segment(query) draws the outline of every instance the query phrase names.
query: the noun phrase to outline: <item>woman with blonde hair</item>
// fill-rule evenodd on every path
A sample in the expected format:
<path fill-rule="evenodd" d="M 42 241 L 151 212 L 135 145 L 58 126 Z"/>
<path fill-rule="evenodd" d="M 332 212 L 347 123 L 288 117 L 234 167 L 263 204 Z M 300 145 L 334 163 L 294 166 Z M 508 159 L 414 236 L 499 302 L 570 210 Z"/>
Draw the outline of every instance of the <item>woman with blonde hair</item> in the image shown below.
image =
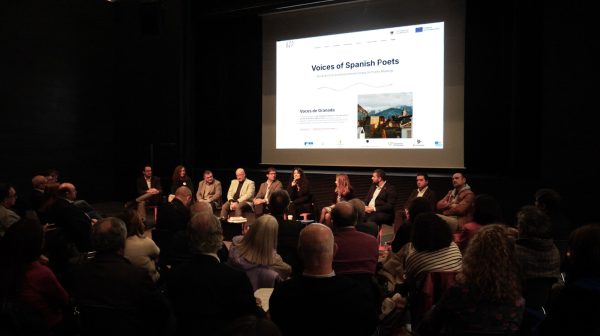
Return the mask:
<path fill-rule="evenodd" d="M 244 236 L 237 236 L 233 238 L 230 250 L 228 263 L 232 266 L 246 272 L 253 286 L 254 290 L 265 287 L 270 288 L 274 287 L 275 283 L 287 279 L 291 273 L 291 266 L 284 262 L 280 255 L 276 253 L 278 232 L 278 222 L 272 215 L 263 215 L 257 219 L 255 223 Z"/>
<path fill-rule="evenodd" d="M 518 271 L 514 253 L 514 242 L 510 237 L 506 227 L 498 224 L 492 224 L 483 227 L 477 232 L 468 245 L 463 259 L 462 270 L 457 276 L 455 285 L 447 289 L 439 303 L 432 308 L 418 327 L 418 335 L 463 334 L 467 333 L 473 334 L 494 332 L 508 334 L 517 332 L 522 320 L 524 309 L 524 300 L 521 295 Z"/>
<path fill-rule="evenodd" d="M 323 208 L 321 212 L 321 216 L 319 222 L 327 225 L 331 228 L 331 212 L 337 203 L 341 201 L 348 201 L 354 198 L 353 189 L 350 183 L 349 178 L 347 174 L 337 174 L 335 181 L 336 187 L 334 191 L 335 194 L 333 200 L 332 204 Z"/>

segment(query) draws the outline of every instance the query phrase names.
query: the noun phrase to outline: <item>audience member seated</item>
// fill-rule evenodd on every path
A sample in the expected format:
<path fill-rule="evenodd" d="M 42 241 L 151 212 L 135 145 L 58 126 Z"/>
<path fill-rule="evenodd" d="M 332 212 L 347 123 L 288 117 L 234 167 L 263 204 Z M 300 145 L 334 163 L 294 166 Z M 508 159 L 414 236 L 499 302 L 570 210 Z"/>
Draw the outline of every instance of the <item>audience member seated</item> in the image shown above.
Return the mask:
<path fill-rule="evenodd" d="M 333 268 L 337 274 L 365 274 L 374 275 L 376 270 L 378 257 L 378 243 L 376 238 L 371 235 L 357 231 L 355 227 L 357 219 L 357 212 L 350 202 L 341 201 L 332 211 L 332 219 L 334 236 L 334 240 L 338 248 L 333 260 Z"/>
<path fill-rule="evenodd" d="M 335 183 L 336 187 L 334 191 L 334 196 L 332 202 L 329 206 L 323 207 L 321 212 L 321 216 L 319 222 L 327 225 L 331 227 L 331 212 L 335 207 L 338 202 L 343 201 L 348 201 L 354 198 L 353 188 L 352 187 L 349 180 L 348 175 L 344 174 L 337 174 L 336 176 Z"/>
<path fill-rule="evenodd" d="M 74 205 L 81 209 L 90 219 L 94 222 L 103 218 L 103 216 L 96 210 L 86 201 L 82 199 L 77 199 L 78 192 L 74 185 L 70 183 L 61 183 L 59 186 L 59 191 L 66 189 L 69 191 L 65 194 L 65 198 Z"/>
<path fill-rule="evenodd" d="M 222 199 L 222 189 L 221 182 L 217 180 L 213 177 L 213 173 L 209 170 L 205 170 L 203 174 L 203 180 L 199 183 L 196 195 L 197 202 L 205 202 L 211 205 L 213 212 L 221 208 Z"/>
<path fill-rule="evenodd" d="M 175 194 L 175 192 L 179 187 L 184 186 L 190 189 L 190 191 L 194 196 L 194 189 L 193 184 L 191 178 L 187 174 L 185 166 L 181 165 L 177 165 L 174 170 L 171 181 L 171 194 Z"/>
<path fill-rule="evenodd" d="M 278 230 L 277 249 L 277 253 L 281 256 L 284 261 L 292 267 L 292 276 L 294 276 L 302 274 L 303 267 L 299 257 L 297 248 L 299 236 L 301 231 L 304 227 L 304 224 L 296 220 L 287 220 L 285 215 L 291 202 L 289 195 L 286 190 L 281 189 L 273 192 L 270 196 L 270 203 L 271 215 L 275 217 L 279 225 Z"/>
<path fill-rule="evenodd" d="M 544 308 L 550 295 L 553 284 L 558 281 L 560 274 L 560 254 L 551 237 L 551 229 L 549 219 L 544 213 L 534 206 L 523 206 L 517 215 L 518 238 L 515 245 L 515 253 L 519 268 L 519 273 L 522 286 L 522 294 L 525 300 L 526 308 L 519 334 L 525 335 L 537 334 L 536 329 L 545 315 Z"/>
<path fill-rule="evenodd" d="M 587 224 L 573 231 L 570 236 L 565 263 L 565 281 L 564 286 L 558 288 L 556 294 L 551 300 L 547 308 L 547 315 L 540 325 L 539 335 L 598 335 L 600 330 L 600 306 L 597 302 L 600 302 L 600 224 Z"/>
<path fill-rule="evenodd" d="M 462 260 L 462 256 L 458 247 L 453 241 L 453 237 L 449 226 L 438 216 L 432 213 L 422 213 L 416 217 L 414 222 L 412 243 L 413 251 L 407 255 L 405 265 L 405 282 L 408 288 L 417 288 L 419 287 L 427 272 L 456 272 L 461 270 Z"/>
<path fill-rule="evenodd" d="M 170 270 L 171 269 L 189 260 L 193 257 L 193 252 L 190 248 L 190 238 L 189 225 L 184 229 L 177 231 L 171 236 L 170 240 L 166 246 L 168 246 L 168 253 L 161 253 L 159 260 L 160 270 L 160 278 L 162 283 L 168 275 Z M 190 208 L 190 212 L 192 217 L 197 214 L 203 213 L 208 214 L 213 214 L 213 212 L 210 204 L 205 202 L 198 202 L 191 205 Z M 217 253 L 218 258 L 220 259 L 221 263 L 225 263 L 228 259 L 229 253 L 226 245 L 223 243 L 221 248 Z"/>
<path fill-rule="evenodd" d="M 423 213 L 433 213 L 430 202 L 423 198 L 417 198 L 410 205 L 406 221 L 402 224 L 396 233 L 391 245 L 392 252 L 385 259 L 381 261 L 381 267 L 377 273 L 386 279 L 388 284 L 388 290 L 393 290 L 396 286 L 404 283 L 405 265 L 406 259 L 409 254 L 415 252 L 411 243 L 414 224 L 414 219 Z"/>
<path fill-rule="evenodd" d="M 535 196 L 535 206 L 547 215 L 549 219 L 551 227 L 551 233 L 555 244 L 559 250 L 562 265 L 564 261 L 568 242 L 569 235 L 574 228 L 570 220 L 564 212 L 562 199 L 559 193 L 553 189 L 543 188 L 536 191 Z"/>
<path fill-rule="evenodd" d="M 454 233 L 455 241 L 462 252 L 465 251 L 469 241 L 482 226 L 490 224 L 499 224 L 503 223 L 501 209 L 499 204 L 493 196 L 486 194 L 476 195 L 473 204 L 473 221 L 464 224 L 460 233 Z"/>
<path fill-rule="evenodd" d="M 297 167 L 293 169 L 291 177 L 287 187 L 288 193 L 292 202 L 290 206 L 290 214 L 292 214 L 295 219 L 302 219 L 301 214 L 305 213 L 309 213 L 312 215 L 314 211 L 314 198 L 311 192 L 309 181 L 301 167 Z"/>
<path fill-rule="evenodd" d="M 45 224 L 51 223 L 48 219 L 48 212 L 51 207 L 56 201 L 58 198 L 58 192 L 59 184 L 53 183 L 47 183 L 44 190 L 44 194 L 42 200 L 41 205 L 37 212 L 40 223 Z"/>
<path fill-rule="evenodd" d="M 554 190 L 546 188 L 543 188 L 536 191 L 535 196 L 535 206 L 547 215 L 550 221 L 552 238 L 556 241 L 567 241 L 573 228 L 569 219 L 564 212 L 562 201 L 562 198 L 558 192 Z"/>
<path fill-rule="evenodd" d="M 341 275 L 336 275 L 332 267 L 335 250 L 334 238 L 331 229 L 325 225 L 314 222 L 301 231 L 298 248 L 305 267 L 302 275 L 288 279 L 275 287 L 270 299 L 269 310 L 271 318 L 278 326 L 284 335 L 311 335 L 315 334 L 326 335 L 372 335 L 378 321 L 377 314 L 372 308 L 374 304 L 370 293 L 357 282 Z"/>
<path fill-rule="evenodd" d="M 69 260 L 74 258 L 77 259 L 81 254 L 92 250 L 90 239 L 93 221 L 85 213 L 82 209 L 74 205 L 73 201 L 76 197 L 76 190 L 74 185 L 70 183 L 62 183 L 59 187 L 55 200 L 48 209 L 45 217 L 48 223 L 54 223 L 56 229 L 47 233 L 46 242 L 51 267 L 56 274 L 60 279 L 69 264 Z"/>
<path fill-rule="evenodd" d="M 534 206 L 524 206 L 517 215 L 517 225 L 519 233 L 519 237 L 516 241 L 515 250 L 518 263 L 520 267 L 520 275 L 522 280 L 527 280 L 533 278 L 553 278 L 558 280 L 560 273 L 560 257 L 559 252 L 551 237 L 551 230 L 550 223 L 547 216 Z"/>
<path fill-rule="evenodd" d="M 392 242 L 392 251 L 395 253 L 399 251 L 403 246 L 411 241 L 411 237 L 414 225 L 414 220 L 419 214 L 424 213 L 432 213 L 433 211 L 430 201 L 425 198 L 416 198 L 411 202 L 407 212 L 406 213 L 406 219 L 402 225 L 398 229 L 395 234 L 394 238 Z"/>
<path fill-rule="evenodd" d="M 381 169 L 376 169 L 371 176 L 372 184 L 365 199 L 365 222 L 373 222 L 379 227 L 383 224 L 393 225 L 394 220 L 394 210 L 396 199 L 396 191 L 395 187 L 387 182 L 386 177 L 386 173 Z"/>
<path fill-rule="evenodd" d="M 276 252 L 278 232 L 278 224 L 276 219 L 270 215 L 263 215 L 256 220 L 256 222 L 244 236 L 238 236 L 234 237 L 230 250 L 228 264 L 235 268 L 245 271 L 251 281 L 254 290 L 265 287 L 270 288 L 275 287 L 275 284 L 288 278 L 292 271 L 291 266 L 284 262 L 280 255 Z"/>
<path fill-rule="evenodd" d="M 89 335 L 107 335 L 114 334 L 117 329 L 119 334 L 134 335 L 148 335 L 159 334 L 165 330 L 170 311 L 166 300 L 152 281 L 146 270 L 133 265 L 123 256 L 127 232 L 124 222 L 116 217 L 109 217 L 99 221 L 93 228 L 92 237 L 92 244 L 97 254 L 91 261 L 74 266 L 70 279 L 69 287 L 81 313 L 82 334 Z"/>
<path fill-rule="evenodd" d="M 60 184 L 59 177 L 60 177 L 60 173 L 57 169 L 51 168 L 45 171 L 44 175 L 46 178 L 48 184 Z"/>
<path fill-rule="evenodd" d="M 352 278 L 360 282 L 366 289 L 372 293 L 374 301 L 374 310 L 378 311 L 382 299 L 382 295 L 376 286 L 374 277 L 376 271 L 379 254 L 379 244 L 376 238 L 364 232 L 357 231 L 355 227 L 357 223 L 357 211 L 351 203 L 344 201 L 338 202 L 331 214 L 334 236 L 334 241 L 337 246 L 337 251 L 333 260 L 333 268 L 336 274 L 344 275 Z"/>
<path fill-rule="evenodd" d="M 10 209 L 15 203 L 16 199 L 16 192 L 15 188 L 11 185 L 7 183 L 0 183 L 0 240 L 11 225 L 20 220 L 20 216 Z"/>
<path fill-rule="evenodd" d="M 41 175 L 37 175 L 32 178 L 32 189 L 30 194 L 29 203 L 29 208 L 37 213 L 42 205 L 44 198 L 44 190 L 46 186 L 47 182 L 47 178 Z"/>
<path fill-rule="evenodd" d="M 153 240 L 144 236 L 144 226 L 137 210 L 137 204 L 134 203 L 129 205 L 119 217 L 125 223 L 127 230 L 127 238 L 125 244 L 124 256 L 134 265 L 145 269 L 153 281 L 157 282 L 160 276 L 155 265 L 160 253 L 160 250 Z"/>
<path fill-rule="evenodd" d="M 417 172 L 416 177 L 416 184 L 417 188 L 413 190 L 409 196 L 404 204 L 404 209 L 402 221 L 395 221 L 401 223 L 406 222 L 408 215 L 408 211 L 413 201 L 418 198 L 423 198 L 427 200 L 430 204 L 432 209 L 435 209 L 437 201 L 437 196 L 435 192 L 429 186 L 429 177 L 427 173 L 423 172 Z M 398 227 L 394 227 L 394 232 L 398 231 Z"/>
<path fill-rule="evenodd" d="M 153 238 L 161 251 L 161 255 L 165 257 L 165 260 L 170 258 L 173 251 L 176 247 L 171 244 L 173 236 L 178 232 L 186 229 L 190 216 L 190 212 L 189 207 L 191 203 L 192 197 L 190 189 L 186 187 L 179 187 L 175 193 L 175 197 L 173 200 L 162 205 L 159 209 L 156 229 L 153 232 Z"/>
<path fill-rule="evenodd" d="M 186 187 L 179 187 L 175 192 L 175 196 L 172 201 L 162 205 L 158 214 L 157 224 L 157 228 L 161 230 L 166 230 L 172 233 L 186 228 L 190 217 L 190 213 L 189 206 L 191 205 L 192 197 L 190 189 Z"/>
<path fill-rule="evenodd" d="M 519 279 L 513 253 L 513 244 L 504 225 L 487 225 L 479 230 L 470 242 L 465 254 L 462 270 L 456 278 L 456 284 L 446 290 L 440 301 L 429 311 L 419 325 L 413 325 L 413 330 L 417 330 L 419 335 L 483 335 L 495 333 L 505 335 L 512 334 L 518 330 L 524 312 L 524 301 L 520 294 Z"/>
<path fill-rule="evenodd" d="M 192 334 L 215 335 L 238 318 L 249 314 L 261 317 L 265 314 L 255 301 L 252 285 L 244 272 L 222 264 L 217 255 L 223 244 L 223 232 L 218 218 L 211 214 L 203 212 L 194 215 L 190 221 L 190 245 L 193 252 L 192 258 L 179 265 L 174 266 L 167 281 L 167 293 L 169 297 L 175 314 L 177 325 L 176 335 L 188 335 Z"/>
<path fill-rule="evenodd" d="M 438 202 L 436 207 L 441 212 L 441 216 L 450 226 L 453 232 L 461 231 L 464 224 L 472 221 L 472 204 L 476 195 L 471 191 L 471 187 L 466 183 L 467 179 L 463 172 L 457 172 L 453 174 L 452 179 L 453 189 L 448 192 L 447 195 Z"/>
<path fill-rule="evenodd" d="M 379 238 L 379 227 L 373 222 L 364 222 L 365 214 L 365 205 L 364 201 L 358 198 L 353 198 L 348 201 L 353 206 L 357 212 L 357 219 L 356 230 L 362 232 L 366 233 L 375 237 L 375 238 Z"/>
<path fill-rule="evenodd" d="M 46 266 L 41 254 L 43 235 L 42 227 L 39 222 L 29 219 L 24 219 L 16 222 L 8 228 L 4 237 L 0 241 L 0 299 L 2 303 L 0 331 L 1 335 L 60 335 L 64 331 L 63 316 L 63 310 L 68 304 L 69 296 L 57 279 L 53 272 Z M 4 318 L 7 314 L 11 316 L 10 320 Z"/>
<path fill-rule="evenodd" d="M 252 211 L 252 202 L 255 192 L 255 183 L 249 179 L 247 179 L 244 169 L 238 168 L 235 173 L 236 179 L 232 180 L 227 195 L 227 202 L 222 206 L 221 213 L 221 218 L 224 219 L 228 217 L 231 211 L 237 217 L 242 216 L 243 211 Z"/>
<path fill-rule="evenodd" d="M 260 216 L 264 213 L 270 213 L 269 204 L 269 197 L 274 191 L 282 189 L 282 183 L 277 178 L 277 170 L 273 167 L 268 167 L 266 174 L 267 180 L 261 184 L 255 198 L 253 199 L 254 210 L 256 217 Z"/>

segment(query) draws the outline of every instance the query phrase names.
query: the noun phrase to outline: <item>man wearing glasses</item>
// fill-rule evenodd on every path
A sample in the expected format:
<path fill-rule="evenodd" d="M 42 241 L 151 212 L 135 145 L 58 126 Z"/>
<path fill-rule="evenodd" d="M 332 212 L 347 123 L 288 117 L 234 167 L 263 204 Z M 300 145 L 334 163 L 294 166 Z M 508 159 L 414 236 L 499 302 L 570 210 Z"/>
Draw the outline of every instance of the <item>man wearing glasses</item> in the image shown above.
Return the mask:
<path fill-rule="evenodd" d="M 268 208 L 269 200 L 268 202 L 269 197 L 273 192 L 277 190 L 282 189 L 282 184 L 277 178 L 277 173 L 275 168 L 269 167 L 266 173 L 267 180 L 261 184 L 258 192 L 253 202 L 256 217 L 266 213 L 270 213 Z"/>

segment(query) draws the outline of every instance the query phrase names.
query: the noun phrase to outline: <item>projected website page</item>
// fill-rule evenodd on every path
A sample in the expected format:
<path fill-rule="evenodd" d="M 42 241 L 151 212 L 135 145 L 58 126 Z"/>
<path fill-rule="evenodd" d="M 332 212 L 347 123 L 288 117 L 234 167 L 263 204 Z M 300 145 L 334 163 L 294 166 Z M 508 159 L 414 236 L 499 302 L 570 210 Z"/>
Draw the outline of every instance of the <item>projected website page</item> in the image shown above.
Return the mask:
<path fill-rule="evenodd" d="M 444 22 L 407 26 L 282 41 L 277 41 L 276 68 L 276 148 L 281 149 L 320 148 L 443 148 L 444 113 L 443 109 L 444 77 Z"/>

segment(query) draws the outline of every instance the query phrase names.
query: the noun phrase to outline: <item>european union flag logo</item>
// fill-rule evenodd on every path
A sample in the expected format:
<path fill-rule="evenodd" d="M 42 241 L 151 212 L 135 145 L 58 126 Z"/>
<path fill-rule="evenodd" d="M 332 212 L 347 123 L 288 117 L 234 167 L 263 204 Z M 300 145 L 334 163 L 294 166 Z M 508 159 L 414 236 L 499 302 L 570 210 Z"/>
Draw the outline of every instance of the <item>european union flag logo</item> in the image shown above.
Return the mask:
<path fill-rule="evenodd" d="M 415 31 L 416 33 L 423 32 L 423 27 L 416 27 Z"/>

